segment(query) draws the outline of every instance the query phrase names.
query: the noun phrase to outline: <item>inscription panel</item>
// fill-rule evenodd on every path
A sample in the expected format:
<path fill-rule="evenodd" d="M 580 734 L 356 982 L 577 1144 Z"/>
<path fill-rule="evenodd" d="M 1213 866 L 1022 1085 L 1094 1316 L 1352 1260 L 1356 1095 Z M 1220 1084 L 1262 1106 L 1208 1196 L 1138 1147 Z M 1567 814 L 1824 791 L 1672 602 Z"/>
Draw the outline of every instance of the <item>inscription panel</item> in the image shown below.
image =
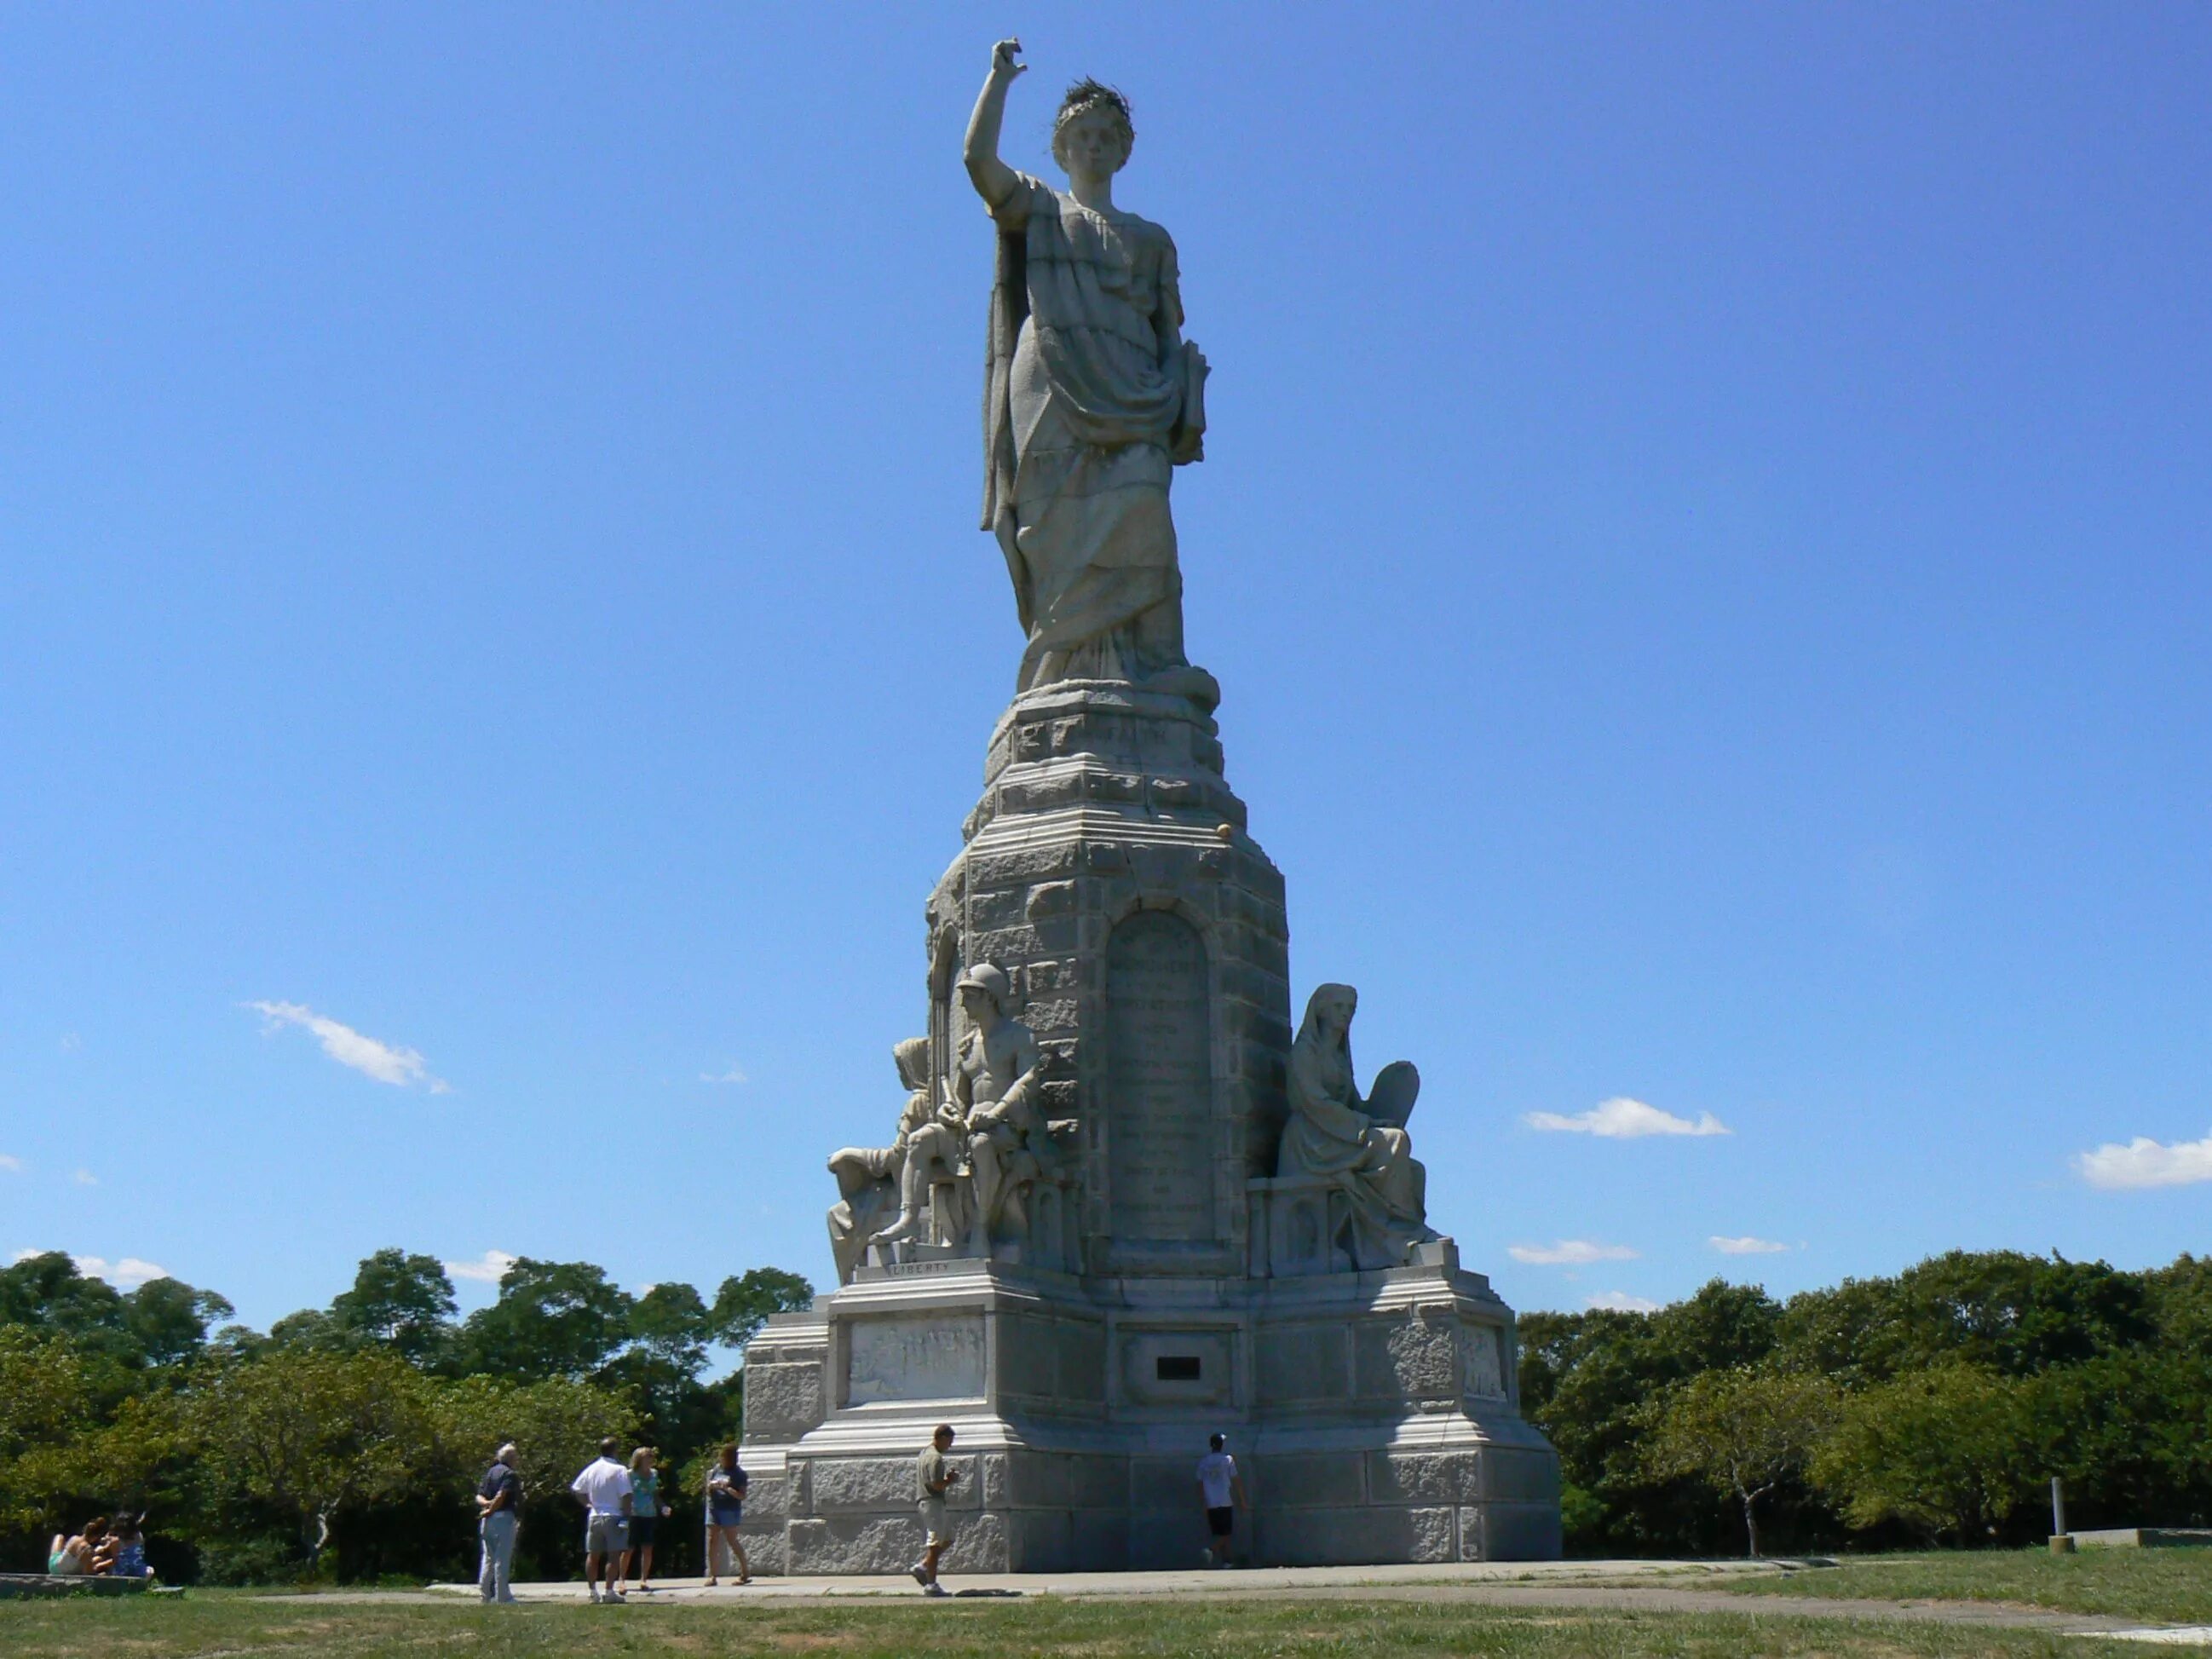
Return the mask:
<path fill-rule="evenodd" d="M 890 1317 L 854 1320 L 849 1327 L 847 1401 L 851 1406 L 889 1401 L 974 1398 L 984 1392 L 984 1334 L 980 1314 L 945 1317 Z"/>
<path fill-rule="evenodd" d="M 1107 956 L 1107 1103 L 1112 1228 L 1117 1241 L 1212 1243 L 1216 1236 L 1211 1130 L 1211 1028 L 1206 957 L 1203 941 L 1189 923 L 1166 911 L 1140 911 L 1120 922 L 1109 938 Z"/>

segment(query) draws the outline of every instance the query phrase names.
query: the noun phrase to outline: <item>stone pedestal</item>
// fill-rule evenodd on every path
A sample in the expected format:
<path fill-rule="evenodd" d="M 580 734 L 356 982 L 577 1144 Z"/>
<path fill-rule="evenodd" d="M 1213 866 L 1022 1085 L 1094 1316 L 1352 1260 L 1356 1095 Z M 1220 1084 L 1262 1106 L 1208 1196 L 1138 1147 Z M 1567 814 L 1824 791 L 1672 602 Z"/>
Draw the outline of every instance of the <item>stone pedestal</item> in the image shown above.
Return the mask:
<path fill-rule="evenodd" d="M 1519 1414 L 1513 1316 L 1444 1239 L 1413 1245 L 1403 1266 L 1360 1272 L 1347 1246 L 1344 1189 L 1324 1179 L 1276 1179 L 1291 1036 L 1284 885 L 1224 778 L 1216 724 L 1194 702 L 1120 684 L 1071 682 L 1020 696 L 997 724 L 963 848 L 927 902 L 929 1035 L 940 1077 L 964 1035 L 953 986 L 967 968 L 995 964 L 1042 1054 L 1043 1166 L 1012 1227 L 885 1247 L 811 1313 L 774 1319 L 747 1349 L 744 1462 L 752 1479 L 744 1530 L 757 1571 L 899 1572 L 921 1553 L 914 1461 L 940 1420 L 956 1429 L 951 1573 L 1195 1565 L 1206 1541 L 1193 1472 L 1210 1431 L 1227 1434 L 1253 1506 L 1238 1556 L 1267 1565 L 1553 1559 L 1559 1551 L 1557 1456 Z"/>
<path fill-rule="evenodd" d="M 812 1313 L 775 1318 L 748 1349 L 745 1466 L 752 1479 L 744 1536 L 757 1571 L 805 1574 L 899 1572 L 921 1553 L 913 1489 L 915 1457 L 939 1420 L 956 1428 L 955 1457 L 969 1473 L 951 1499 L 957 1529 L 948 1571 L 1065 1571 L 1195 1565 L 1207 1541 L 1192 1473 L 1209 1431 L 1228 1434 L 1253 1506 L 1241 1549 L 1261 1565 L 1549 1559 L 1559 1553 L 1557 1457 L 1518 1414 L 1511 1317 L 1480 1277 L 1443 1265 L 1283 1279 L 1081 1283 L 974 1260 L 868 1269 Z"/>

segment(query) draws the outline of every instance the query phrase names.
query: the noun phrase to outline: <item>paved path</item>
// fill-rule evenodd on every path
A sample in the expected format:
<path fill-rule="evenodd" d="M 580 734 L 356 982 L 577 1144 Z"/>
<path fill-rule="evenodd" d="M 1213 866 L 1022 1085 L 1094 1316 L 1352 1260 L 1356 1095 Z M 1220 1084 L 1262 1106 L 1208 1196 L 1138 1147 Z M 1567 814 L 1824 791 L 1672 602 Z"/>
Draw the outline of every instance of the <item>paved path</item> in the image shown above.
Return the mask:
<path fill-rule="evenodd" d="M 1094 1600 L 1130 1597 L 1451 1601 L 1455 1603 L 1599 1613 L 1618 1611 L 1884 1620 L 2107 1637 L 2167 1644 L 2212 1646 L 2212 1628 L 2146 1626 L 2138 1620 L 2067 1613 L 2001 1601 L 1873 1600 L 1737 1593 L 1704 1586 L 1714 1579 L 1810 1569 L 1810 1564 L 1757 1562 L 1577 1561 L 1574 1562 L 1023 1575 L 948 1575 L 945 1583 L 956 1594 L 981 1597 L 1053 1595 Z M 896 1577 L 762 1577 L 742 1588 L 729 1582 L 708 1589 L 697 1579 L 664 1581 L 652 1595 L 632 1593 L 632 1607 L 671 1604 L 729 1606 L 755 1601 L 867 1599 L 920 1594 L 910 1578 Z M 573 1583 L 517 1585 L 517 1597 L 526 1601 L 580 1601 L 584 1587 Z M 475 1596 L 474 1585 L 445 1585 L 411 1600 Z"/>
<path fill-rule="evenodd" d="M 1714 1577 L 1776 1571 L 1773 1562 L 1586 1561 L 1442 1564 L 1322 1568 L 1281 1568 L 1039 1574 L 945 1574 L 947 1589 L 973 1593 L 1095 1598 L 1196 1595 L 1210 1597 L 1260 1594 L 1277 1595 L 1319 1590 L 1370 1591 L 1395 1587 Z M 700 1579 L 659 1580 L 654 1595 L 639 1601 L 722 1601 L 769 1598 L 855 1598 L 916 1595 L 919 1589 L 910 1577 L 898 1576 L 761 1577 L 740 1589 L 726 1577 L 716 1589 L 703 1589 Z M 575 1583 L 516 1584 L 520 1600 L 583 1598 L 585 1586 Z M 433 1586 L 438 1593 L 474 1595 L 474 1584 Z"/>

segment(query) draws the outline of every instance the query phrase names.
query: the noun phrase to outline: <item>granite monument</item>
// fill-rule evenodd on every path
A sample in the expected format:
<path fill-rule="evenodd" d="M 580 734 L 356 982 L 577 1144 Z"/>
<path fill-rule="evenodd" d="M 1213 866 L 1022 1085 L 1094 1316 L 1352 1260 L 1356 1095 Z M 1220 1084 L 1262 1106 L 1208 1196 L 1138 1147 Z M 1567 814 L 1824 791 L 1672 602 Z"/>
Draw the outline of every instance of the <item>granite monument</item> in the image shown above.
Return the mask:
<path fill-rule="evenodd" d="M 1176 246 L 1164 229 L 1116 204 L 1112 185 L 1134 142 L 1128 101 L 1089 79 L 1068 89 L 1053 127 L 1065 191 L 1007 167 L 997 143 L 1020 46 L 1000 42 L 967 131 L 965 165 L 996 232 L 984 404 L 984 523 L 1006 558 L 1024 640 L 1012 698 L 987 744 L 983 792 L 925 909 L 927 1031 L 894 1049 L 906 1100 L 890 1146 L 837 1151 L 830 1231 L 841 1285 L 809 1312 L 773 1319 L 747 1348 L 744 1462 L 751 1476 L 744 1530 L 757 1571 L 899 1572 L 920 1553 L 912 1462 L 936 1421 L 950 1421 L 975 1476 L 953 1490 L 963 1518 L 945 1570 L 1045 1571 L 1194 1565 L 1206 1542 L 1191 1472 L 1211 1431 L 1227 1433 L 1253 1498 L 1253 1559 L 1281 1565 L 1549 1559 L 1559 1551 L 1558 1458 L 1518 1411 L 1513 1314 L 1426 1222 L 1425 1178 L 1407 1127 L 1420 1079 L 1406 1061 L 1382 1067 L 1363 1096 L 1351 1056 L 1354 990 L 1322 983 L 1292 1031 L 1285 886 L 1224 777 L 1215 680 L 1185 656 L 1179 554 L 1169 497 L 1176 468 L 1201 459 L 1206 360 L 1185 337 Z"/>

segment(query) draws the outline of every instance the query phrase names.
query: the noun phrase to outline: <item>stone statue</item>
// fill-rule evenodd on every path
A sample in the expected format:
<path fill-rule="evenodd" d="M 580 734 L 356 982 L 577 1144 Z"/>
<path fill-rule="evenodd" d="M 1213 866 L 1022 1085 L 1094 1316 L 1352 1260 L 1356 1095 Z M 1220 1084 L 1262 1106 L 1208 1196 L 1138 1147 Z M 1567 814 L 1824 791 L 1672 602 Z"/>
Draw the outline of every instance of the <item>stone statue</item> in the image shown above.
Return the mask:
<path fill-rule="evenodd" d="M 1396 1062 L 1378 1077 L 1374 1097 L 1364 1101 L 1355 1085 L 1348 1032 L 1357 1008 L 1357 992 L 1349 986 L 1331 983 L 1316 988 L 1293 1044 L 1287 1076 L 1291 1115 L 1281 1139 L 1277 1176 L 1331 1180 L 1350 1200 L 1352 1257 L 1361 1269 L 1401 1265 L 1413 1244 L 1438 1237 L 1425 1224 L 1425 1171 L 1412 1155 L 1410 1138 L 1403 1126 L 1418 1091 L 1418 1075 L 1407 1062 Z"/>
<path fill-rule="evenodd" d="M 986 481 L 982 526 L 996 535 L 1006 560 L 1026 640 L 1017 690 L 1070 678 L 1122 681 L 1192 697 L 1209 711 L 1218 700 L 1218 685 L 1183 654 L 1181 573 L 1168 495 L 1173 467 L 1201 459 L 1206 361 L 1184 339 L 1176 247 L 1164 228 L 1114 205 L 1111 185 L 1134 142 L 1129 106 L 1121 94 L 1088 78 L 1070 87 L 1054 122 L 1053 151 L 1070 181 L 1066 194 L 1008 167 L 996 154 L 1008 89 L 1027 67 L 1017 62 L 1018 40 L 1000 41 L 965 135 L 964 162 L 999 230 L 984 405 Z"/>
<path fill-rule="evenodd" d="M 910 1159 L 914 1137 L 929 1124 L 933 1113 L 927 1037 L 906 1039 L 894 1046 L 895 1064 L 901 1080 L 910 1091 L 890 1147 L 879 1149 L 848 1147 L 832 1153 L 827 1167 L 837 1179 L 841 1200 L 829 1211 L 827 1220 L 839 1283 L 849 1285 L 872 1236 L 899 1199 L 901 1178 Z"/>
<path fill-rule="evenodd" d="M 924 1110 L 907 1143 L 904 1161 L 899 1175 L 899 1207 L 896 1218 L 870 1241 L 886 1244 L 909 1241 L 925 1236 L 924 1208 L 931 1204 L 933 1188 L 941 1181 L 953 1183 L 953 1212 L 933 1215 L 935 1234 L 939 1240 L 957 1240 L 967 1232 L 971 1202 L 968 1156 L 969 1129 L 965 1113 L 950 1101 L 941 1101 Z"/>
<path fill-rule="evenodd" d="M 899 1216 L 872 1241 L 886 1244 L 910 1241 L 924 1233 L 923 1210 L 936 1179 L 964 1177 L 961 1215 L 935 1217 L 939 1237 L 957 1241 L 978 1222 L 986 1244 L 994 1236 L 1019 1237 L 1024 1228 L 1024 1191 L 1052 1156 L 1051 1140 L 1036 1097 L 1043 1056 L 1028 1027 L 1006 1014 L 1012 988 L 1004 970 L 986 963 L 963 973 L 954 986 L 968 1028 L 946 1082 L 947 1101 L 918 1123 L 906 1146 Z"/>
<path fill-rule="evenodd" d="M 1038 1092 L 1044 1056 L 1029 1028 L 1006 1013 L 1011 987 L 1004 970 L 986 963 L 966 971 L 955 984 L 968 1030 L 947 1082 L 953 1103 L 964 1110 L 978 1219 L 987 1237 L 1000 1231 L 1018 1237 L 1023 1230 L 1022 1188 L 1038 1174 L 1046 1136 Z"/>

